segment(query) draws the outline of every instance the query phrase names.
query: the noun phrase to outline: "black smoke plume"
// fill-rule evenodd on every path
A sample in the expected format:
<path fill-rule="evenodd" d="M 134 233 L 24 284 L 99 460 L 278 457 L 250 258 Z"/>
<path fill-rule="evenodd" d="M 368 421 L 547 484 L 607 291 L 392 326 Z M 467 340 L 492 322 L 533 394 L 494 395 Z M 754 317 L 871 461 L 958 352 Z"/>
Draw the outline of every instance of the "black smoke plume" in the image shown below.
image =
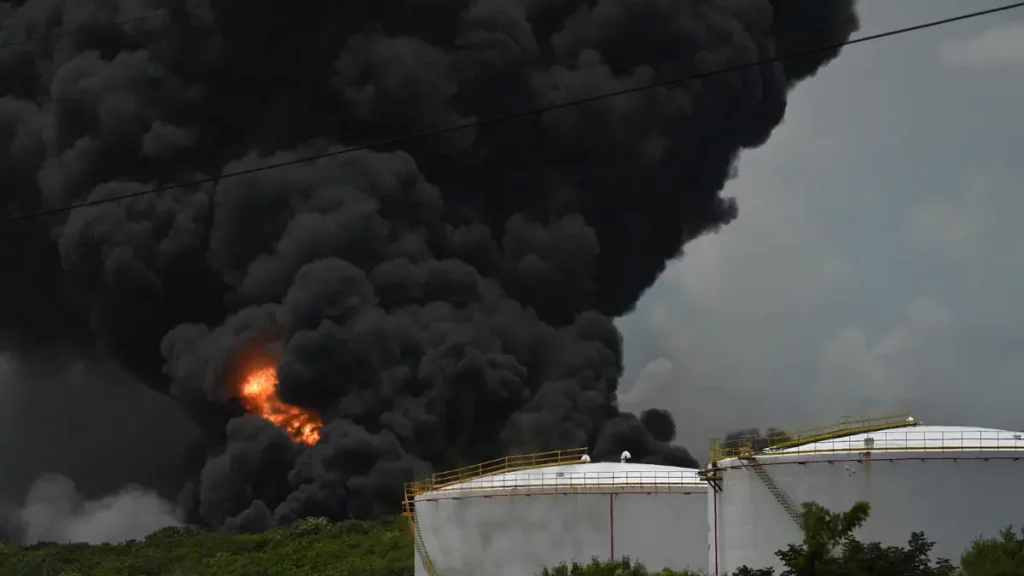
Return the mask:
<path fill-rule="evenodd" d="M 97 351 L 176 400 L 206 432 L 183 503 L 208 525 L 250 531 L 310 514 L 364 517 L 397 509 L 402 481 L 429 471 L 511 453 L 589 445 L 598 459 L 615 459 L 626 448 L 640 461 L 696 465 L 686 449 L 670 445 L 675 427 L 663 412 L 638 418 L 615 407 L 623 353 L 612 319 L 629 311 L 686 243 L 736 218 L 736 204 L 720 194 L 741 149 L 762 145 L 783 118 L 788 91 L 837 55 L 833 51 L 446 135 L 7 225 L 1 229 L 0 331 L 9 345 L 34 353 L 56 344 Z M 323 0 L 11 0 L 0 2 L 0 42 L 42 39 L 0 49 L 0 212 L 10 215 L 120 195 L 417 132 L 754 61 L 846 39 L 858 26 L 852 0 L 396 0 L 348 3 Z M 267 421 L 243 413 L 236 399 L 240 372 L 257 358 L 278 363 L 281 399 L 318 412 L 325 420 L 320 443 L 298 446 Z M 113 27 L 112 23 L 160 11 L 167 15 Z"/>
<path fill-rule="evenodd" d="M 744 450 L 751 449 L 755 451 L 762 451 L 770 447 L 789 443 L 794 440 L 793 436 L 780 428 L 770 427 L 762 433 L 759 428 L 742 429 L 728 433 L 723 439 L 721 445 L 728 450 Z"/>

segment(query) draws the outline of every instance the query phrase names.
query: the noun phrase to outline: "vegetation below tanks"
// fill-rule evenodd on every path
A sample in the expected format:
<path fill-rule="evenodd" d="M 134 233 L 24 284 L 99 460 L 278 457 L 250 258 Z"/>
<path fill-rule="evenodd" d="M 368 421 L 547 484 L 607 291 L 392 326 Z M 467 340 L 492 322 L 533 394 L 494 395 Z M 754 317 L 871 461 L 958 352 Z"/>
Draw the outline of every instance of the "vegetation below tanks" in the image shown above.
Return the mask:
<path fill-rule="evenodd" d="M 370 522 L 350 521 L 333 524 L 323 518 L 309 518 L 286 527 L 259 534 L 226 534 L 167 527 L 141 541 L 114 545 L 42 544 L 23 548 L 0 545 L 0 576 L 413 576 L 413 540 L 405 519 L 397 516 Z M 960 560 L 960 568 L 947 561 L 929 559 L 932 545 L 921 533 L 912 534 L 906 546 L 885 546 L 875 543 L 862 543 L 851 537 L 855 529 L 867 520 L 871 507 L 862 502 L 845 512 L 833 512 L 810 502 L 804 505 L 805 540 L 776 553 L 786 568 L 779 574 L 769 569 L 740 568 L 731 576 L 1024 576 L 1024 535 L 1007 528 L 997 537 L 975 541 Z M 624 559 L 615 562 L 563 565 L 543 570 L 540 576 L 698 576 L 694 573 L 666 570 L 650 573 L 642 564 Z"/>
<path fill-rule="evenodd" d="M 42 544 L 21 548 L 0 545 L 0 576 L 326 576 L 330 575 L 377 576 L 411 576 L 413 572 L 413 543 L 407 520 L 401 516 L 366 522 L 353 520 L 333 524 L 325 518 L 306 518 L 286 527 L 256 534 L 233 534 L 195 531 L 181 528 L 167 528 L 154 533 L 143 541 L 101 545 L 71 544 Z"/>

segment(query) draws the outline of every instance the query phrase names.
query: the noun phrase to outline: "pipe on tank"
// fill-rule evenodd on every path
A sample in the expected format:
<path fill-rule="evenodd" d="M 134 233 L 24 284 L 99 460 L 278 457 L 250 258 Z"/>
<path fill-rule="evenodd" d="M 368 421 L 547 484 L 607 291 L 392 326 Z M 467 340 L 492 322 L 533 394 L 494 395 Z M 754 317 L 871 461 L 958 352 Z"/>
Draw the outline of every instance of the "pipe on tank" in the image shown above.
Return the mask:
<path fill-rule="evenodd" d="M 614 499 L 615 495 L 610 493 L 609 495 L 610 531 L 610 561 L 615 562 L 615 533 L 614 510 Z"/>

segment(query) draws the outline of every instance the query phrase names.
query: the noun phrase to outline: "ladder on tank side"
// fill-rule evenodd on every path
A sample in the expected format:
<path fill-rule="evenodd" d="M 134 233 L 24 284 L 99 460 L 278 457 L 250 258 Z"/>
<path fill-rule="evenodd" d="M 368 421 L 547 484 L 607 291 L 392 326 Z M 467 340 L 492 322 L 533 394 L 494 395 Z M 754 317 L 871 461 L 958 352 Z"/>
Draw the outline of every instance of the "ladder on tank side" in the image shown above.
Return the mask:
<path fill-rule="evenodd" d="M 437 573 L 427 550 L 419 523 L 415 517 L 413 503 L 408 502 L 406 506 L 406 515 L 409 521 L 414 540 L 414 547 L 424 568 L 429 576 L 437 576 Z"/>
<path fill-rule="evenodd" d="M 744 459 L 747 467 L 753 471 L 797 526 L 802 530 L 804 529 L 803 517 L 801 511 L 791 498 L 778 484 L 768 470 L 753 457 Z"/>

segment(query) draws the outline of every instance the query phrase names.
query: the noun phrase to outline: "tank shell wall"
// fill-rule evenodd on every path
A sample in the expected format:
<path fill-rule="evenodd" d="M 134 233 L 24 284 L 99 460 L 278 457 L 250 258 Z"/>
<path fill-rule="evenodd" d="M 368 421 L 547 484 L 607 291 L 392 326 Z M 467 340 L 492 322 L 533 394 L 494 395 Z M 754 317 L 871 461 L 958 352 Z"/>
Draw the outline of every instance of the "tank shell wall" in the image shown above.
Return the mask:
<path fill-rule="evenodd" d="M 889 545 L 906 545 L 912 532 L 919 531 L 936 544 L 931 557 L 947 558 L 956 563 L 969 544 L 979 536 L 994 536 L 1007 524 L 1019 524 L 1024 516 L 1024 502 L 1015 496 L 1024 477 L 1024 452 L 944 452 L 941 456 L 928 452 L 905 452 L 866 454 L 772 455 L 757 459 L 797 505 L 812 500 L 834 511 L 847 511 L 857 500 L 871 503 L 871 516 L 856 536 L 863 541 L 876 541 Z M 710 564 L 712 573 L 726 574 L 741 566 L 782 568 L 774 552 L 802 539 L 801 531 L 757 475 L 735 460 L 720 462 L 722 492 L 709 494 L 708 516 L 712 526 Z"/>
<path fill-rule="evenodd" d="M 473 491 L 424 494 L 416 499 L 416 515 L 427 551 L 438 576 L 450 576 L 487 574 L 493 576 L 529 576 L 563 562 L 588 562 L 595 557 L 604 560 L 630 556 L 657 570 L 664 568 L 706 570 L 708 528 L 706 524 L 707 492 L 705 486 L 694 486 L 691 491 L 643 493 L 642 488 L 593 490 L 585 488 L 566 489 L 560 492 L 528 493 L 509 491 Z M 429 576 L 417 554 L 416 576 Z"/>

